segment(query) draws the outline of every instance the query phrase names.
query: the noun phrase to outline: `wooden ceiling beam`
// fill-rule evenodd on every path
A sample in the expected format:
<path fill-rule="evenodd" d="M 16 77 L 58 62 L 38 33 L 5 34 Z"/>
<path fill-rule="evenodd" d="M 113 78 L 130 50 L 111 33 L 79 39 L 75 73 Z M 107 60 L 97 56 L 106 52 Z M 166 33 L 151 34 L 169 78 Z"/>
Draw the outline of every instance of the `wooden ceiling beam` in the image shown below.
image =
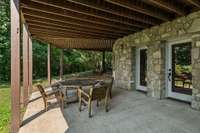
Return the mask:
<path fill-rule="evenodd" d="M 93 0 L 94 1 L 86 0 L 67 0 L 67 1 L 87 7 L 97 10 L 105 12 L 118 16 L 123 17 L 134 20 L 140 22 L 148 24 L 156 25 L 160 23 L 161 22 L 157 20 L 147 16 L 133 12 L 129 12 L 125 10 L 119 10 L 115 8 L 109 7 L 105 5 L 103 4 L 105 3 L 102 3 L 100 4 Z"/>
<path fill-rule="evenodd" d="M 183 8 L 173 2 L 176 2 L 172 0 L 142 0 L 143 2 L 150 3 L 152 5 L 161 7 L 161 8 L 166 10 L 167 11 L 171 11 L 169 12 L 175 13 L 180 16 L 184 16 L 186 14 Z"/>
<path fill-rule="evenodd" d="M 150 7 L 140 1 L 135 1 L 125 0 L 127 1 L 121 0 L 105 0 L 106 2 L 114 4 L 118 6 L 120 6 L 136 12 L 138 12 L 152 17 L 163 20 L 164 21 L 168 21 L 172 19 L 169 14 L 166 13 L 157 9 L 153 8 Z"/>
<path fill-rule="evenodd" d="M 54 36 L 56 38 L 64 38 L 62 37 L 69 38 L 71 37 L 76 38 L 82 38 L 97 39 L 116 39 L 119 37 L 109 36 L 103 36 L 91 35 L 85 34 L 74 32 L 70 32 L 62 31 L 54 29 L 52 30 L 51 28 L 51 30 L 48 28 L 42 28 L 38 26 L 29 26 L 29 28 L 31 35 L 33 35 L 37 33 L 37 34 L 42 36 L 46 36 L 48 35 L 52 37 Z"/>
<path fill-rule="evenodd" d="M 103 37 L 107 37 L 111 38 L 111 37 L 115 38 L 119 38 L 123 36 L 112 35 L 100 34 L 95 33 L 91 33 L 83 31 L 72 30 L 60 28 L 58 27 L 53 27 L 45 25 L 46 26 L 42 25 L 34 24 L 29 24 L 29 28 L 38 28 L 39 30 L 39 28 L 52 31 L 59 31 L 65 33 L 65 32 L 70 33 L 82 34 L 92 36 Z"/>
<path fill-rule="evenodd" d="M 81 21 L 90 22 L 91 22 L 107 26 L 127 26 L 127 23 L 123 21 L 123 23 L 120 21 L 121 22 L 115 21 L 112 20 L 112 21 L 99 18 L 87 15 L 82 14 L 75 12 L 74 12 L 64 9 L 52 6 L 41 4 L 34 2 L 29 1 L 31 0 L 22 0 L 22 2 L 21 6 L 24 8 L 33 10 L 47 13 L 51 13 L 52 14 L 61 16 L 66 17 L 77 20 Z M 132 26 L 140 28 L 145 28 L 150 26 L 150 25 L 138 23 L 139 22 L 134 22 L 129 26 Z"/>
<path fill-rule="evenodd" d="M 121 34 L 134 33 L 133 31 L 129 31 L 121 30 L 118 29 L 118 30 L 105 27 L 99 27 L 91 25 L 82 25 L 74 23 L 70 23 L 69 21 L 62 22 L 64 21 L 58 21 L 46 18 L 45 18 L 34 16 L 24 14 L 24 15 L 26 19 L 26 21 L 42 22 L 44 23 L 57 25 L 62 26 L 66 26 L 80 28 L 80 29 L 83 28 L 83 29 L 85 28 L 89 30 L 91 29 L 91 30 L 104 32 L 121 33 Z"/>
<path fill-rule="evenodd" d="M 38 25 L 43 26 L 47 27 L 45 26 L 52 28 L 56 28 L 66 30 L 78 31 L 83 32 L 94 34 L 94 35 L 97 34 L 110 35 L 123 36 L 126 34 L 119 34 L 108 32 L 99 32 L 98 30 L 94 31 L 96 30 L 89 30 L 85 28 L 80 29 L 82 28 L 73 27 L 69 27 L 62 25 L 53 24 L 40 21 L 41 22 L 36 21 L 28 20 L 26 22 L 31 25 Z"/>
<path fill-rule="evenodd" d="M 44 21 L 30 20 L 27 19 L 26 22 L 31 24 L 32 23 L 34 24 L 47 25 L 54 27 L 59 27 L 61 28 L 73 30 L 84 31 L 92 33 L 106 34 L 111 35 L 117 35 L 121 36 L 129 34 L 130 33 L 125 32 L 127 33 L 118 33 L 114 32 L 110 33 L 112 32 L 98 30 L 87 28 L 78 27 L 74 27 L 69 25 L 62 25 L 58 23 L 53 23 Z"/>
<path fill-rule="evenodd" d="M 90 39 L 113 39 L 115 38 L 111 38 L 105 37 L 106 38 L 91 36 L 93 37 L 89 36 L 83 35 L 78 34 L 80 35 L 76 34 L 77 35 L 71 34 L 56 33 L 50 33 L 46 31 L 37 30 L 33 29 L 31 29 L 32 38 L 33 37 L 41 37 L 55 39 L 69 38 L 73 38 L 75 39 L 79 38 Z"/>
<path fill-rule="evenodd" d="M 186 0 L 186 1 L 195 6 L 198 8 L 200 8 L 200 1 L 198 0 Z"/>
<path fill-rule="evenodd" d="M 91 16 L 96 17 L 107 20 L 116 22 L 117 21 L 121 23 L 127 22 L 125 23 L 128 25 L 134 25 L 132 24 L 136 21 L 143 23 L 145 23 L 151 25 L 156 25 L 160 23 L 161 22 L 155 19 L 147 19 L 148 17 L 140 15 L 141 14 L 127 13 L 126 14 L 118 10 L 112 9 L 102 5 L 93 3 L 93 1 L 87 2 L 89 1 L 83 0 L 77 1 L 72 1 L 70 0 L 70 2 L 66 0 L 62 1 L 64 0 L 30 0 L 41 4 L 43 4 L 68 10 L 82 14 L 88 15 Z M 84 6 L 91 7 L 93 8 L 91 8 L 85 9 L 87 8 Z M 79 3 L 80 4 L 73 4 L 75 3 Z M 85 5 L 83 6 L 80 5 Z M 73 3 L 71 2 L 75 2 Z M 96 10 L 97 9 L 99 10 Z"/>
<path fill-rule="evenodd" d="M 95 50 L 99 49 L 104 50 L 109 49 L 109 50 L 111 49 L 112 51 L 113 44 L 114 42 L 113 41 L 105 40 L 98 40 L 90 39 L 92 40 L 85 39 L 81 40 L 65 38 L 59 39 L 54 39 L 43 37 L 35 37 L 35 38 L 40 40 L 41 41 L 47 42 L 57 47 L 65 49 L 64 48 L 82 49 L 97 49 Z"/>
<path fill-rule="evenodd" d="M 96 26 L 96 28 L 100 28 L 106 30 L 106 29 L 109 30 L 117 30 L 124 31 L 122 30 L 132 31 L 136 31 L 139 29 L 134 27 L 129 26 L 125 26 L 121 27 L 120 24 L 117 28 L 117 24 L 115 27 L 115 25 L 111 26 L 106 26 L 102 25 L 89 22 L 85 22 L 72 19 L 63 17 L 61 16 L 56 15 L 42 12 L 30 10 L 28 9 L 22 9 L 24 15 L 27 15 L 40 18 L 49 19 L 55 21 L 57 21 L 65 23 L 77 25 L 81 26 L 85 25 L 84 26 L 95 28 Z"/>

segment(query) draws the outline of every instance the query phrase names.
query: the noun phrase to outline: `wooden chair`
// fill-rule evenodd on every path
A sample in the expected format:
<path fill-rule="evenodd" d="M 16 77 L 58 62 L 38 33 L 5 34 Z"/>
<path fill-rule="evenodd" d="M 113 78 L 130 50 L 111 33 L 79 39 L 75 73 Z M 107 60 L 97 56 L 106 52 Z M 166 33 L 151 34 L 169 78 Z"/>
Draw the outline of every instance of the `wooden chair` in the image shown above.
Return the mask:
<path fill-rule="evenodd" d="M 112 77 L 108 77 L 111 78 L 111 81 L 107 82 L 109 83 L 106 83 L 109 89 L 109 95 L 112 100 L 112 90 L 114 78 Z"/>
<path fill-rule="evenodd" d="M 60 103 L 61 109 L 63 112 L 64 105 L 63 100 L 64 102 L 64 94 L 60 91 L 59 90 L 55 91 L 51 91 L 50 93 L 46 93 L 43 87 L 41 86 L 43 85 L 38 84 L 37 87 L 41 94 L 44 102 L 45 110 L 46 112 L 48 108 L 48 100 L 52 99 L 52 97 L 53 95 L 55 99 L 56 97 L 59 103 Z"/>
<path fill-rule="evenodd" d="M 80 113 L 81 111 L 82 104 L 87 105 L 89 109 L 89 118 L 92 117 L 91 112 L 92 101 L 97 101 L 97 106 L 100 104 L 98 104 L 100 100 L 105 99 L 105 111 L 108 112 L 108 103 L 109 91 L 109 87 L 104 84 L 102 85 L 103 84 L 96 86 L 92 86 L 88 91 L 84 90 L 80 87 L 78 90 L 79 102 L 79 109 Z"/>

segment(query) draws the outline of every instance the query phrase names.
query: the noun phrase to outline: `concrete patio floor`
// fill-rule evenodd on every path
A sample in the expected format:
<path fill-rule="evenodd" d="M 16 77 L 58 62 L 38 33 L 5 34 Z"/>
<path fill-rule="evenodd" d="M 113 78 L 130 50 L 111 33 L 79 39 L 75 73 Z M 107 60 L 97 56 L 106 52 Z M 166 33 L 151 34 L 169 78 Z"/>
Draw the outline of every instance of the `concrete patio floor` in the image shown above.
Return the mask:
<path fill-rule="evenodd" d="M 88 111 L 86 107 L 82 112 L 78 112 L 78 103 L 70 104 L 66 107 L 62 115 L 60 108 L 55 106 L 47 112 L 40 111 L 44 108 L 43 107 L 42 99 L 40 98 L 30 103 L 24 118 L 25 124 L 20 128 L 20 133 L 74 133 L 132 133 L 130 132 L 139 133 L 200 133 L 200 112 L 192 109 L 189 104 L 167 99 L 160 100 L 148 97 L 143 93 L 135 91 L 128 91 L 120 89 L 115 88 L 113 91 L 113 98 L 110 102 L 110 111 L 106 113 L 103 106 L 103 101 L 97 109 L 95 102 L 92 109 L 93 113 L 93 118 L 88 118 Z M 33 119 L 29 118 L 34 115 Z"/>

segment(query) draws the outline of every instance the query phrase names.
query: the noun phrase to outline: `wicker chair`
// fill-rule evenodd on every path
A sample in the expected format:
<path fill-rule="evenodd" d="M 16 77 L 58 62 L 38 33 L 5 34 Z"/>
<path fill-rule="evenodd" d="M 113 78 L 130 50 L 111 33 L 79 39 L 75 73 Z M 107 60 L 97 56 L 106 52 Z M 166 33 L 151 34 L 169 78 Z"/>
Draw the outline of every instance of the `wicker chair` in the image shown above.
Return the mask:
<path fill-rule="evenodd" d="M 52 97 L 53 95 L 55 99 L 56 97 L 60 105 L 62 111 L 63 111 L 64 105 L 63 101 L 64 99 L 64 94 L 60 91 L 59 90 L 55 91 L 51 91 L 50 93 L 46 93 L 43 87 L 41 87 L 43 86 L 39 84 L 38 86 L 37 84 L 37 87 L 41 94 L 44 102 L 45 111 L 47 111 L 48 107 L 48 100 L 52 99 Z"/>
<path fill-rule="evenodd" d="M 81 111 L 82 104 L 87 105 L 89 109 L 89 118 L 92 117 L 91 111 L 92 101 L 97 101 L 97 106 L 100 104 L 98 104 L 100 100 L 105 99 L 105 111 L 108 112 L 108 101 L 110 89 L 109 88 L 106 84 L 101 84 L 97 83 L 99 84 L 92 87 L 88 90 L 84 90 L 80 87 L 78 90 L 79 100 L 79 109 L 80 113 Z"/>

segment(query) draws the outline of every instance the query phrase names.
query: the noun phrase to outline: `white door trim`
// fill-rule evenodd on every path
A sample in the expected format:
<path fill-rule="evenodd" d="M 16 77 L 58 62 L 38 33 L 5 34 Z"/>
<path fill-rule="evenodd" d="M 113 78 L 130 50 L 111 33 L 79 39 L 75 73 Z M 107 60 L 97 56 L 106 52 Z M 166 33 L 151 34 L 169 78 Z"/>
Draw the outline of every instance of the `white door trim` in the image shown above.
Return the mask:
<path fill-rule="evenodd" d="M 140 50 L 145 49 L 147 49 L 147 47 L 139 47 L 141 48 L 137 48 L 136 51 L 136 90 L 147 91 L 147 87 L 145 86 L 140 85 Z"/>
<path fill-rule="evenodd" d="M 166 81 L 166 89 L 167 87 L 166 91 L 167 97 L 169 97 L 177 99 L 184 101 L 191 102 L 192 98 L 192 97 L 193 96 L 184 94 L 173 92 L 172 91 L 172 83 L 173 82 L 169 81 L 168 77 L 169 71 L 170 68 L 172 71 L 172 45 L 175 45 L 181 43 L 179 44 L 184 43 L 191 42 L 191 39 L 185 39 L 183 40 L 173 41 L 168 43 L 166 49 L 166 72 L 165 70 L 166 75 L 165 73 L 166 79 L 165 77 Z M 172 79 L 172 73 L 171 76 L 169 78 Z"/>

